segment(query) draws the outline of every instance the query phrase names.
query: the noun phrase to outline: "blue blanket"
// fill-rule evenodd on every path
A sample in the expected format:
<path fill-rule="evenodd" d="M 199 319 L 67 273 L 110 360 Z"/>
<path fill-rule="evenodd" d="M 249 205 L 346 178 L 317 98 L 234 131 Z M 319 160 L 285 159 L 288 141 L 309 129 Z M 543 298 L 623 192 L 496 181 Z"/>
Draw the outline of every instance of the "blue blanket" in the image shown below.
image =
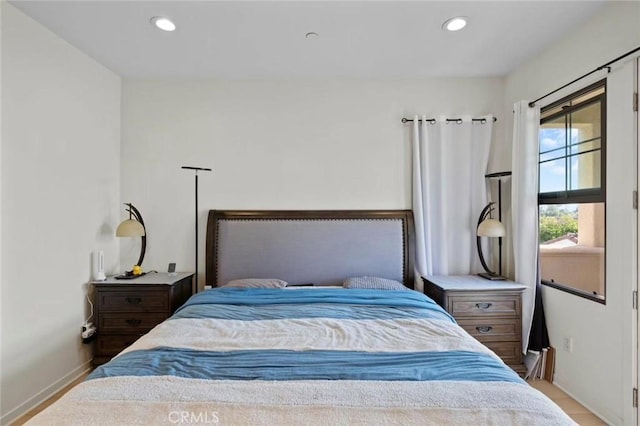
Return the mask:
<path fill-rule="evenodd" d="M 190 306 L 205 304 L 227 304 L 247 306 L 294 304 L 318 304 L 335 303 L 341 305 L 362 305 L 377 306 L 410 307 L 440 310 L 447 315 L 433 300 L 421 293 L 407 290 L 397 291 L 384 290 L 350 289 L 331 288 L 325 289 L 301 289 L 291 290 L 256 288 L 220 288 L 199 293 L 193 296 L 181 307 L 175 312 L 179 313 Z"/>
<path fill-rule="evenodd" d="M 236 380 L 458 380 L 523 382 L 518 376 L 498 359 L 485 353 L 454 350 L 431 352 L 386 352 L 382 353 L 342 350 L 306 350 L 302 348 L 287 350 L 240 350 L 222 351 L 167 347 L 159 347 L 149 350 L 135 350 L 119 356 L 110 362 L 97 368 L 88 379 L 114 376 L 154 376 L 169 375 L 195 379 Z M 412 291 L 385 291 L 350 289 L 306 289 L 292 290 L 270 289 L 226 289 L 222 288 L 195 294 L 170 320 L 211 318 L 223 320 L 263 321 L 268 325 L 268 320 L 299 318 L 345 318 L 358 321 L 367 321 L 373 319 L 418 318 L 438 321 L 455 322 L 452 317 L 425 295 Z"/>
<path fill-rule="evenodd" d="M 196 294 L 177 310 L 173 318 L 208 318 L 246 320 L 298 318 L 386 319 L 397 318 L 427 318 L 440 319 L 453 322 L 453 318 L 430 298 L 416 291 L 393 291 L 350 289 L 299 289 L 295 290 L 222 288 Z"/>
<path fill-rule="evenodd" d="M 515 373 L 493 358 L 485 354 L 469 352 L 376 353 L 343 351 L 289 351 L 283 350 L 218 352 L 160 348 L 152 351 L 133 351 L 119 357 L 94 371 L 90 378 L 130 375 L 143 376 L 171 375 L 185 378 L 231 380 L 398 380 L 406 381 L 447 380 L 496 381 L 520 381 Z"/>

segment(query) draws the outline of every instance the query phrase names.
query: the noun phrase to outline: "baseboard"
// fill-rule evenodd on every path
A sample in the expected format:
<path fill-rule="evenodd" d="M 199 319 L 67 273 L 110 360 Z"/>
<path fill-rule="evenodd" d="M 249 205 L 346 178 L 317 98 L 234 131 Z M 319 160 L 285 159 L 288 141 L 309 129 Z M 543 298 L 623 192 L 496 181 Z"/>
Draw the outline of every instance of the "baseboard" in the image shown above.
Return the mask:
<path fill-rule="evenodd" d="M 551 383 L 568 395 L 577 402 L 586 408 L 597 417 L 601 420 L 607 424 L 612 425 L 610 424 L 617 424 L 611 420 L 611 416 L 606 416 L 594 409 L 589 405 L 583 402 L 583 401 L 567 390 L 560 384 L 555 381 Z"/>
<path fill-rule="evenodd" d="M 15 408 L 0 417 L 0 425 L 6 425 L 11 423 L 46 401 L 58 392 L 91 370 L 91 359 L 76 368 L 55 382 L 39 392 Z"/>

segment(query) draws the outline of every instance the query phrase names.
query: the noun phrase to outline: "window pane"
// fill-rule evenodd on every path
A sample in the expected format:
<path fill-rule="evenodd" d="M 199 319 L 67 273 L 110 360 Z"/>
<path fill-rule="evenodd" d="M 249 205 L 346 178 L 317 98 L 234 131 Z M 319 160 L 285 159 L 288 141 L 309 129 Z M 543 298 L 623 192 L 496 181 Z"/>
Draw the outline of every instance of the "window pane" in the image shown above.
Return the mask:
<path fill-rule="evenodd" d="M 585 94 L 575 98 L 571 100 L 571 105 L 576 105 L 602 94 L 605 92 L 605 88 L 606 87 L 602 86 L 596 89 Z"/>
<path fill-rule="evenodd" d="M 563 158 L 566 156 L 566 149 L 567 148 L 563 147 L 561 148 L 553 149 L 545 152 L 541 152 L 540 155 L 540 162 L 546 162 L 550 160 L 556 159 Z"/>
<path fill-rule="evenodd" d="M 546 162 L 540 164 L 539 173 L 539 192 L 543 193 L 559 191 L 565 191 L 566 187 L 566 171 L 565 173 L 566 165 L 566 161 L 565 157 L 560 159 Z"/>
<path fill-rule="evenodd" d="M 539 149 L 542 156 L 545 153 L 553 151 L 557 152 L 557 155 L 564 155 L 564 148 L 566 145 L 565 117 L 560 117 L 541 125 L 539 136 L 540 140 Z"/>
<path fill-rule="evenodd" d="M 539 192 L 544 193 L 549 192 L 566 191 L 566 140 L 565 117 L 560 117 L 541 125 L 539 151 L 540 149 L 539 182 Z"/>
<path fill-rule="evenodd" d="M 542 280 L 547 283 L 568 288 L 577 292 L 603 299 L 605 290 L 604 284 L 605 270 L 605 203 L 586 203 L 584 204 L 541 205 L 539 210 L 540 232 L 540 264 Z"/>
<path fill-rule="evenodd" d="M 600 188 L 600 180 L 601 154 L 599 150 L 577 155 L 571 157 L 571 173 L 570 190 L 593 188 Z"/>
<path fill-rule="evenodd" d="M 570 102 L 561 105 L 557 105 L 552 107 L 545 108 L 544 111 L 541 111 L 541 119 L 545 119 L 545 118 L 553 115 L 561 111 L 566 107 L 570 106 Z"/>
<path fill-rule="evenodd" d="M 601 141 L 599 137 L 594 139 L 587 140 L 577 143 L 570 146 L 570 154 L 577 154 L 602 148 L 601 147 Z"/>
<path fill-rule="evenodd" d="M 565 100 L 563 101 L 544 108 L 541 112 L 541 119 L 543 120 L 548 117 L 554 115 L 558 113 L 566 108 L 586 102 L 596 97 L 605 93 L 605 87 L 601 86 L 589 92 L 571 99 Z"/>
<path fill-rule="evenodd" d="M 572 144 L 591 139 L 598 138 L 601 136 L 601 107 L 600 103 L 596 103 L 587 106 L 575 111 L 569 116 L 571 128 L 571 142 Z"/>

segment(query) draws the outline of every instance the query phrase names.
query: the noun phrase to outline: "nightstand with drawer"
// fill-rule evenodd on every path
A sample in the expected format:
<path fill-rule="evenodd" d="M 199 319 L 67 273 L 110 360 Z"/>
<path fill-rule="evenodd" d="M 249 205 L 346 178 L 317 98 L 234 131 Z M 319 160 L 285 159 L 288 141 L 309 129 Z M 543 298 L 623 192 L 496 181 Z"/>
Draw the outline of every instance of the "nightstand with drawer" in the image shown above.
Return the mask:
<path fill-rule="evenodd" d="M 193 273 L 179 273 L 172 275 L 165 273 L 147 273 L 146 275 L 130 280 L 119 280 L 112 278 L 102 281 L 93 282 L 95 289 L 95 312 L 97 335 L 93 364 L 97 366 L 106 362 L 161 322 L 173 314 L 192 294 L 192 287 Z"/>
<path fill-rule="evenodd" d="M 481 277 L 473 275 L 464 276 L 431 276 L 423 277 L 425 294 L 431 298 L 453 316 L 459 325 L 475 338 L 493 351 L 508 365 L 518 373 L 523 374 L 527 371 L 523 363 L 522 346 L 522 324 L 521 295 L 526 286 L 508 280 L 496 281 L 487 280 Z"/>

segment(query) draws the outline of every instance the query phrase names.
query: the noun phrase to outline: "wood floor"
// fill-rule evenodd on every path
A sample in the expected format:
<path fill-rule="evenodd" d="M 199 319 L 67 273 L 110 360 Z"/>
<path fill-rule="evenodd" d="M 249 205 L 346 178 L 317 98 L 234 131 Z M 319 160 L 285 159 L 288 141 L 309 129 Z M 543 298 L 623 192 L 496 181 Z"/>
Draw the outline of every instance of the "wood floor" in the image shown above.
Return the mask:
<path fill-rule="evenodd" d="M 577 423 L 582 426 L 589 426 L 602 425 L 606 426 L 606 424 L 587 409 L 557 387 L 545 380 L 528 380 L 529 384 L 543 393 L 558 405 L 562 409 Z"/>
<path fill-rule="evenodd" d="M 598 426 L 602 425 L 606 426 L 606 424 L 593 414 L 586 408 L 574 400 L 568 395 L 552 384 L 544 380 L 530 380 L 529 384 L 543 393 L 552 400 L 570 416 L 575 421 L 582 426 Z M 55 394 L 50 398 L 12 423 L 10 425 L 22 425 L 39 413 L 51 405 L 77 384 L 84 380 L 89 373 L 87 373 Z"/>
<path fill-rule="evenodd" d="M 71 389 L 86 379 L 86 378 L 91 372 L 87 372 L 59 391 L 52 396 L 41 404 L 29 411 L 27 413 L 20 417 L 9 425 L 14 426 L 22 425 L 55 402 Z"/>

